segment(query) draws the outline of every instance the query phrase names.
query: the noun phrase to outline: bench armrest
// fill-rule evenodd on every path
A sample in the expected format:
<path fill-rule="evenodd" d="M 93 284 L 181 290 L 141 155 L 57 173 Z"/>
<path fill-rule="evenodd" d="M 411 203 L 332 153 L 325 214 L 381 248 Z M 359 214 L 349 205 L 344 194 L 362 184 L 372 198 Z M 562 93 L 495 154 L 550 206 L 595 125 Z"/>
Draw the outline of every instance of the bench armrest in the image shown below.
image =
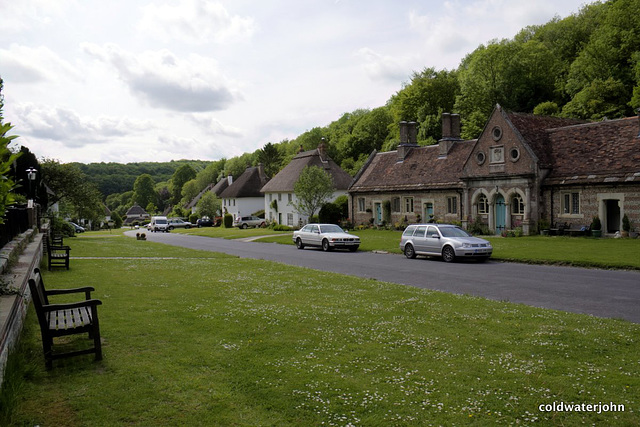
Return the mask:
<path fill-rule="evenodd" d="M 42 306 L 43 311 L 48 312 L 60 310 L 65 310 L 77 308 L 98 306 L 102 304 L 101 300 L 93 299 L 72 303 L 60 304 L 51 304 Z"/>
<path fill-rule="evenodd" d="M 88 292 L 92 292 L 96 290 L 92 287 L 87 286 L 87 287 L 74 288 L 70 289 L 54 289 L 46 290 L 47 295 L 53 295 L 68 294 L 75 293 Z"/>
<path fill-rule="evenodd" d="M 96 290 L 92 287 L 87 286 L 87 287 L 74 288 L 70 289 L 54 289 L 44 291 L 48 295 L 60 295 L 78 293 L 85 293 L 86 300 L 91 299 L 91 292 Z"/>

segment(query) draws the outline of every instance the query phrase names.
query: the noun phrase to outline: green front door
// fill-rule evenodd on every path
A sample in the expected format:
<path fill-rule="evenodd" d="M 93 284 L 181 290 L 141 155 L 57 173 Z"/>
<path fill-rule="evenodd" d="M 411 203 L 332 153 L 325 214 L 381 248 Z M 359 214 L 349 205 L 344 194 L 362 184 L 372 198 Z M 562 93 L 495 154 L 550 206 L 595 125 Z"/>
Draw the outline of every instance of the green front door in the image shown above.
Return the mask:
<path fill-rule="evenodd" d="M 501 195 L 497 195 L 495 202 L 495 226 L 496 234 L 501 234 L 501 232 L 505 230 L 506 226 L 506 207 L 504 197 Z"/>

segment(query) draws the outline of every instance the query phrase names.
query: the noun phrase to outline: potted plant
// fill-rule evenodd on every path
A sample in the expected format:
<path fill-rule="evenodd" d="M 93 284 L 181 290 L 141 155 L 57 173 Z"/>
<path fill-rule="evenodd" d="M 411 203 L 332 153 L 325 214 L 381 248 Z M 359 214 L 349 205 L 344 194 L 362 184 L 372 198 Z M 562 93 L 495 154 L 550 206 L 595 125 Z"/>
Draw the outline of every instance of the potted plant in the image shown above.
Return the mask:
<path fill-rule="evenodd" d="M 629 237 L 629 233 L 631 228 L 631 225 L 628 216 L 625 214 L 622 219 L 622 226 L 623 230 L 621 234 L 623 238 L 624 237 Z"/>
<path fill-rule="evenodd" d="M 542 218 L 538 221 L 538 225 L 539 233 L 542 235 L 548 235 L 549 233 L 550 224 L 548 220 L 546 218 Z"/>
<path fill-rule="evenodd" d="M 598 216 L 594 216 L 591 225 L 591 232 L 593 237 L 601 237 L 601 222 Z"/>

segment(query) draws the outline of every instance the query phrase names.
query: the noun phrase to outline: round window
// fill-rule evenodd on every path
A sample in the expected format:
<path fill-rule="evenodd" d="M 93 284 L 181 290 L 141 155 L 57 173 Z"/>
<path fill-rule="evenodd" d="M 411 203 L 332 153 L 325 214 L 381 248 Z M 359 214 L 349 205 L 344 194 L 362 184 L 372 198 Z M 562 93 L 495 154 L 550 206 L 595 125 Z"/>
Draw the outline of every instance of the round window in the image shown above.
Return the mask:
<path fill-rule="evenodd" d="M 481 165 L 485 162 L 486 158 L 485 154 L 482 152 L 478 152 L 476 155 L 476 160 L 479 165 Z"/>
<path fill-rule="evenodd" d="M 514 147 L 510 151 L 510 159 L 514 162 L 518 160 L 520 156 L 520 152 L 519 149 Z"/>
<path fill-rule="evenodd" d="M 492 135 L 494 140 L 497 141 L 501 139 L 502 135 L 502 130 L 499 126 L 495 126 L 492 131 Z"/>

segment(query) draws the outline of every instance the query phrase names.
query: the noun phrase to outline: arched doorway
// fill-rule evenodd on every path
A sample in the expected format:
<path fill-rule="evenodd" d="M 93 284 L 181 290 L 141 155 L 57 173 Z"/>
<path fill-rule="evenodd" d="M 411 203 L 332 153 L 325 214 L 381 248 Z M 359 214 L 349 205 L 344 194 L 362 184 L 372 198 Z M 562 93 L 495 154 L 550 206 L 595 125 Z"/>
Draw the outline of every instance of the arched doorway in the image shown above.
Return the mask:
<path fill-rule="evenodd" d="M 506 206 L 504 197 L 500 194 L 498 194 L 495 199 L 495 205 L 494 209 L 495 215 L 495 228 L 496 234 L 501 234 L 505 230 L 506 226 Z"/>

